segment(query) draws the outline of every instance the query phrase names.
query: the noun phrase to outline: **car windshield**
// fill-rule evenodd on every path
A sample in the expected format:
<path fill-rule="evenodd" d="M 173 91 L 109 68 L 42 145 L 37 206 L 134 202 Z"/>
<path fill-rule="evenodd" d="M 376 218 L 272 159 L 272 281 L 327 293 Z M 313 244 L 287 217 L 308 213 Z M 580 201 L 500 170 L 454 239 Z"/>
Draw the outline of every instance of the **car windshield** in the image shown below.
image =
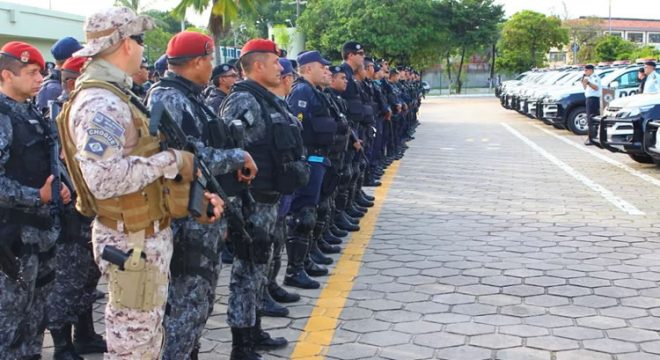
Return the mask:
<path fill-rule="evenodd" d="M 606 76 L 602 77 L 601 84 L 605 85 L 609 85 L 611 81 L 615 80 L 622 75 L 627 73 L 631 71 L 637 71 L 637 69 L 625 68 L 626 69 L 621 69 L 610 73 L 605 75 Z"/>

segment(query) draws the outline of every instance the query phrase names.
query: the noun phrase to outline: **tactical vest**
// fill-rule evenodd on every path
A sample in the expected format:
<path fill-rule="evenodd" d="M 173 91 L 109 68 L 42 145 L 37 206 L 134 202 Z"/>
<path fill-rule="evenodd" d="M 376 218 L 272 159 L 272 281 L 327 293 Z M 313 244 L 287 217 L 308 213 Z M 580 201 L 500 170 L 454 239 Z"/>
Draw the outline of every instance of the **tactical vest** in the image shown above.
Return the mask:
<path fill-rule="evenodd" d="M 116 228 L 117 222 L 123 222 L 125 232 L 135 233 L 145 229 L 147 236 L 152 232 L 154 222 L 160 222 L 161 228 L 169 226 L 169 218 L 179 218 L 189 216 L 187 211 L 189 196 L 190 184 L 166 179 L 162 177 L 136 192 L 107 199 L 97 199 L 93 197 L 83 177 L 79 162 L 75 156 L 77 150 L 69 126 L 71 105 L 82 90 L 93 88 L 100 88 L 111 92 L 129 105 L 133 122 L 138 134 L 138 143 L 128 156 L 148 157 L 160 152 L 159 139 L 149 134 L 148 123 L 146 109 L 140 106 L 140 101 L 109 82 L 90 80 L 82 83 L 71 93 L 70 100 L 66 103 L 57 119 L 58 128 L 62 141 L 62 147 L 66 164 L 77 194 L 76 209 L 83 215 L 88 216 L 97 215 L 100 222 L 107 226 Z"/>
<path fill-rule="evenodd" d="M 329 105 L 331 111 L 336 122 L 337 130 L 333 138 L 333 143 L 330 150 L 332 154 L 340 154 L 344 152 L 348 145 L 350 129 L 348 120 L 345 115 L 338 101 L 343 101 L 343 100 L 334 98 L 331 93 L 323 93 L 324 96 Z"/>
<path fill-rule="evenodd" d="M 0 103 L 0 113 L 7 115 L 11 122 L 12 130 L 12 143 L 10 147 L 10 156 L 5 166 L 5 176 L 25 186 L 38 189 L 42 187 L 51 173 L 50 164 L 50 141 L 53 141 L 48 134 L 49 128 L 41 115 L 34 107 L 30 106 L 30 118 L 20 113 L 12 112 L 8 106 Z M 30 215 L 15 209 L 0 208 L 0 227 L 14 225 L 28 225 L 42 229 L 52 227 L 52 219 Z"/>
<path fill-rule="evenodd" d="M 293 87 L 305 86 L 309 87 L 317 99 L 322 105 L 313 110 L 311 119 L 303 119 L 303 129 L 302 134 L 303 144 L 308 150 L 309 154 L 323 155 L 327 155 L 333 143 L 334 136 L 337 131 L 337 124 L 331 112 L 329 103 L 322 93 L 308 82 L 299 77 L 294 84 Z"/>
<path fill-rule="evenodd" d="M 187 99 L 191 102 L 196 111 L 194 115 L 183 110 L 183 117 L 181 127 L 186 135 L 202 140 L 206 146 L 218 149 L 228 149 L 241 147 L 238 145 L 239 139 L 234 139 L 231 135 L 231 130 L 224 120 L 220 118 L 203 102 L 199 99 L 197 95 L 190 86 L 186 84 L 175 75 L 170 75 L 153 85 L 149 92 L 159 88 L 170 87 L 176 89 L 185 95 Z M 241 191 L 245 189 L 245 185 L 237 180 L 236 172 L 230 172 L 232 173 L 216 176 L 216 179 L 228 196 L 235 196 Z M 203 119 L 201 133 L 197 126 L 195 120 L 193 116 Z"/>
<path fill-rule="evenodd" d="M 297 189 L 307 184 L 310 170 L 304 156 L 304 150 L 299 127 L 288 119 L 291 115 L 277 103 L 272 93 L 251 80 L 240 82 L 234 85 L 231 92 L 248 92 L 260 103 L 261 115 L 266 125 L 266 138 L 248 145 L 244 148 L 249 152 L 260 170 L 252 183 L 252 189 L 258 192 L 278 192 L 282 194 L 291 194 Z M 231 94 L 224 100 L 222 107 L 231 98 Z"/>

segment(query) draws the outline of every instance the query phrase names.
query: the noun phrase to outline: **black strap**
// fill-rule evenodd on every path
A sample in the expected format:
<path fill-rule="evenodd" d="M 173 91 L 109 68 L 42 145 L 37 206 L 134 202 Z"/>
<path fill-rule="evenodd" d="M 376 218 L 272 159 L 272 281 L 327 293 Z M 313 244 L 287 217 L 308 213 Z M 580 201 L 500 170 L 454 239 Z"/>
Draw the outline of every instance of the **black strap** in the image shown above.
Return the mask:
<path fill-rule="evenodd" d="M 35 283 L 35 288 L 40 288 L 52 282 L 55 278 L 56 272 L 53 270 L 42 276 L 38 277 Z"/>

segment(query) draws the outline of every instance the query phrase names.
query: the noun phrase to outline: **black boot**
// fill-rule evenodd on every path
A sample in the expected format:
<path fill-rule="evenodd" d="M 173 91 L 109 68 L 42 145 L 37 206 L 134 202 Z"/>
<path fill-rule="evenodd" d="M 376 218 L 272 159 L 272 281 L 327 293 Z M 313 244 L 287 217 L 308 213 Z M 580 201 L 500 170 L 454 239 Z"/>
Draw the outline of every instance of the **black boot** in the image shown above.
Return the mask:
<path fill-rule="evenodd" d="M 361 213 L 366 214 L 368 212 L 368 208 L 367 207 L 363 207 L 358 204 L 355 202 L 354 201 L 352 208 L 356 210 Z"/>
<path fill-rule="evenodd" d="M 328 244 L 334 245 L 338 245 L 343 243 L 342 239 L 338 237 L 333 235 L 331 231 L 330 232 L 329 230 L 324 233 L 323 238 Z"/>
<path fill-rule="evenodd" d="M 56 360 L 84 360 L 76 351 L 74 346 L 72 342 L 71 334 L 72 326 L 71 324 L 66 324 L 60 329 L 52 329 L 50 330 L 55 350 L 53 359 Z"/>
<path fill-rule="evenodd" d="M 264 288 L 264 292 L 262 302 L 263 308 L 261 309 L 261 313 L 263 316 L 276 317 L 285 317 L 289 315 L 289 310 L 285 307 L 277 303 L 271 296 L 268 290 Z"/>
<path fill-rule="evenodd" d="M 319 249 L 317 241 L 314 238 L 311 244 L 310 243 L 309 254 L 309 259 L 311 259 L 314 263 L 324 265 L 329 265 L 333 263 L 334 261 L 332 258 L 325 256 L 321 250 Z"/>
<path fill-rule="evenodd" d="M 352 223 L 346 218 L 343 216 L 337 216 L 335 219 L 335 223 L 338 228 L 345 231 L 354 232 L 359 231 L 360 229 L 359 225 L 356 225 Z"/>
<path fill-rule="evenodd" d="M 329 272 L 327 268 L 314 262 L 312 259 L 308 258 L 305 263 L 305 272 L 310 276 L 315 277 L 324 276 L 328 275 Z"/>
<path fill-rule="evenodd" d="M 341 248 L 339 246 L 333 245 L 328 244 L 323 238 L 319 239 L 318 240 L 317 245 L 320 251 L 324 254 L 336 254 L 341 252 Z"/>
<path fill-rule="evenodd" d="M 353 207 L 349 207 L 346 211 L 346 214 L 353 218 L 358 219 L 359 219 L 365 216 L 365 213 L 359 211 L 359 210 L 352 206 Z"/>
<path fill-rule="evenodd" d="M 262 358 L 254 349 L 255 345 L 252 339 L 252 328 L 231 328 L 232 338 L 232 349 L 230 357 L 230 360 L 262 360 Z"/>
<path fill-rule="evenodd" d="M 261 328 L 261 319 L 257 314 L 255 326 L 252 329 L 252 338 L 254 341 L 255 348 L 261 350 L 268 350 L 282 348 L 287 346 L 288 342 L 285 338 L 281 337 L 272 338 L 268 333 Z"/>
<path fill-rule="evenodd" d="M 268 290 L 272 298 L 279 303 L 294 303 L 300 301 L 300 295 L 292 292 L 288 292 L 288 291 L 281 287 L 276 283 L 272 283 L 274 284 L 269 285 Z"/>
<path fill-rule="evenodd" d="M 101 335 L 96 334 L 94 327 L 92 309 L 91 307 L 79 315 L 78 322 L 75 327 L 74 338 L 74 345 L 77 352 L 81 354 L 103 353 L 107 352 L 107 346 L 106 342 Z"/>
<path fill-rule="evenodd" d="M 317 289 L 320 287 L 320 283 L 310 278 L 305 269 L 305 261 L 308 250 L 307 240 L 301 237 L 294 237 L 287 240 L 286 246 L 288 255 L 288 260 L 286 274 L 284 280 L 284 284 L 293 287 L 305 289 Z"/>
<path fill-rule="evenodd" d="M 361 190 L 357 192 L 358 197 L 360 197 L 369 201 L 375 201 L 375 197 L 367 194 L 362 190 Z"/>
<path fill-rule="evenodd" d="M 346 211 L 342 211 L 340 214 L 340 216 L 344 217 L 348 222 L 354 225 L 359 225 L 359 218 L 351 217 L 353 216 L 348 215 Z"/>
<path fill-rule="evenodd" d="M 333 224 L 330 228 L 330 233 L 334 236 L 341 238 L 348 236 L 348 232 L 344 230 L 340 229 L 333 222 Z"/>

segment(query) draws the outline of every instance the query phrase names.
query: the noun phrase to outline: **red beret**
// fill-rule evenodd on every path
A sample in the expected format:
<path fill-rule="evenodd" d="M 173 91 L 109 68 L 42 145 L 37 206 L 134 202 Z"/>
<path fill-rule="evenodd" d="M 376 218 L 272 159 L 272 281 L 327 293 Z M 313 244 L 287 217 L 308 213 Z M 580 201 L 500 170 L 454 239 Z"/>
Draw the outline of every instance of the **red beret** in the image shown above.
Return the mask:
<path fill-rule="evenodd" d="M 250 53 L 256 52 L 260 52 L 273 53 L 280 56 L 280 51 L 277 46 L 273 41 L 265 39 L 252 39 L 243 46 L 241 50 L 241 57 Z"/>
<path fill-rule="evenodd" d="M 80 74 L 82 68 L 87 61 L 89 59 L 86 57 L 72 57 L 68 59 L 67 59 L 62 66 L 62 70 L 78 74 Z"/>
<path fill-rule="evenodd" d="M 184 31 L 177 34 L 170 39 L 167 47 L 166 54 L 168 59 L 175 58 L 197 57 L 209 55 L 213 53 L 214 45 L 213 39 L 207 35 L 196 32 L 188 31 Z"/>
<path fill-rule="evenodd" d="M 42 71 L 45 67 L 45 61 L 38 49 L 33 46 L 23 42 L 12 41 L 5 44 L 0 50 L 0 54 L 6 55 L 12 57 L 25 64 L 35 64 L 40 66 Z"/>

